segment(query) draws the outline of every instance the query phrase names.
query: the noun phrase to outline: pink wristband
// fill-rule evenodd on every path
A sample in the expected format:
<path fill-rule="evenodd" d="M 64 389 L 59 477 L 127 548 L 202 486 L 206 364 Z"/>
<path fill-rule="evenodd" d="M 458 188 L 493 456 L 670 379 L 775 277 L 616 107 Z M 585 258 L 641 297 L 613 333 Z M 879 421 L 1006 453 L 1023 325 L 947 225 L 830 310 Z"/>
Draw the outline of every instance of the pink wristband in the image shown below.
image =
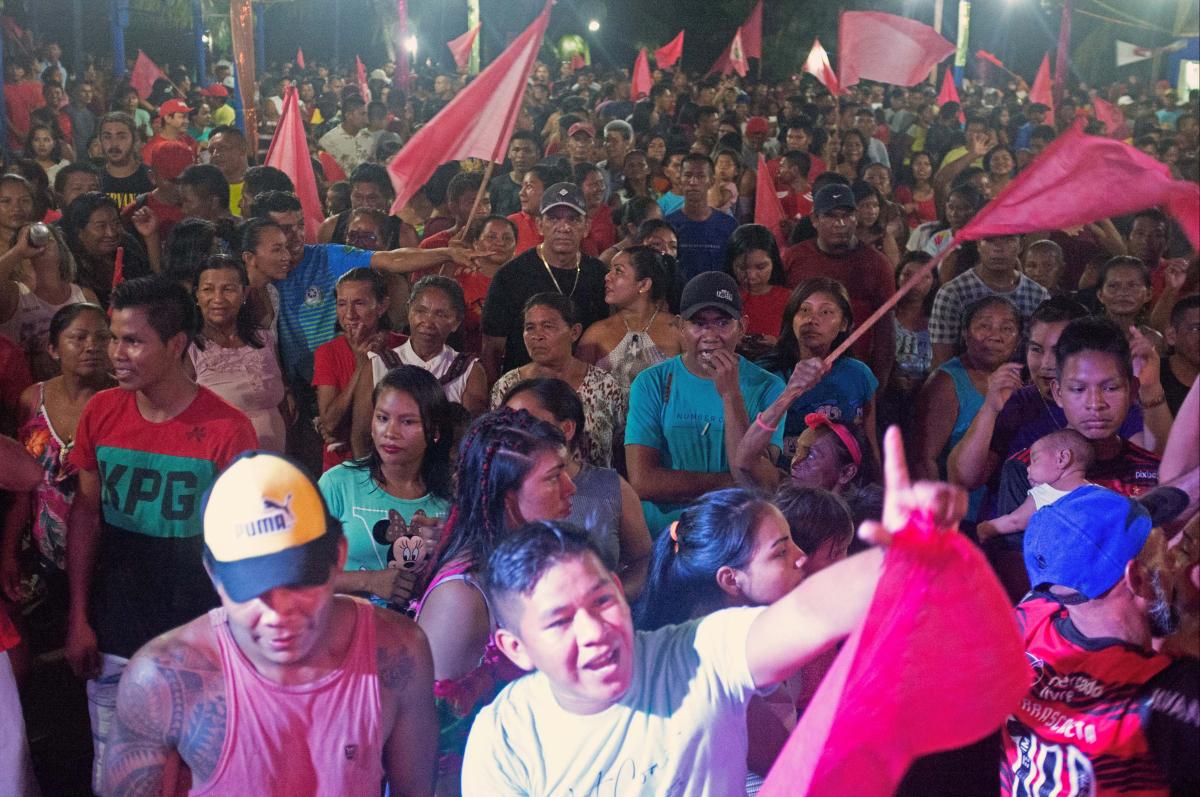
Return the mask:
<path fill-rule="evenodd" d="M 759 413 L 756 417 L 754 423 L 755 425 L 768 432 L 775 432 L 778 428 L 778 424 L 771 426 L 767 425 L 762 419 L 762 413 Z"/>

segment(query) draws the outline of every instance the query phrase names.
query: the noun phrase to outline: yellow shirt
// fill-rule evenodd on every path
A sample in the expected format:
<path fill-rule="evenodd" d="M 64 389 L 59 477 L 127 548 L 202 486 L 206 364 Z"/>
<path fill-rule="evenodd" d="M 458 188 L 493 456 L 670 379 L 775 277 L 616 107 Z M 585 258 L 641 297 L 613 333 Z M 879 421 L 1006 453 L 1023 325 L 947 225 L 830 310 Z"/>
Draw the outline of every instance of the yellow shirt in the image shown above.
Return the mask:
<path fill-rule="evenodd" d="M 231 213 L 235 216 L 240 217 L 241 213 L 240 205 L 244 186 L 244 180 L 239 182 L 229 184 L 229 204 Z"/>

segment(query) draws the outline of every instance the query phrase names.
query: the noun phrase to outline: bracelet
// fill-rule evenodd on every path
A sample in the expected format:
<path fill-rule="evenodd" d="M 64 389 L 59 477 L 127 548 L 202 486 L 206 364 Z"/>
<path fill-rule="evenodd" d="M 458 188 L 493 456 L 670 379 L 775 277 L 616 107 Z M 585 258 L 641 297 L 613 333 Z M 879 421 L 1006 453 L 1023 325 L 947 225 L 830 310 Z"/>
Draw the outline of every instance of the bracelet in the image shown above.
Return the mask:
<path fill-rule="evenodd" d="M 1139 402 L 1143 410 L 1152 409 L 1165 403 L 1166 401 L 1165 391 L 1160 393 L 1158 397 L 1150 401 L 1140 400 Z"/>
<path fill-rule="evenodd" d="M 754 424 L 765 431 L 773 433 L 778 429 L 778 424 L 771 426 L 765 423 L 762 419 L 762 413 L 760 412 L 755 419 Z"/>

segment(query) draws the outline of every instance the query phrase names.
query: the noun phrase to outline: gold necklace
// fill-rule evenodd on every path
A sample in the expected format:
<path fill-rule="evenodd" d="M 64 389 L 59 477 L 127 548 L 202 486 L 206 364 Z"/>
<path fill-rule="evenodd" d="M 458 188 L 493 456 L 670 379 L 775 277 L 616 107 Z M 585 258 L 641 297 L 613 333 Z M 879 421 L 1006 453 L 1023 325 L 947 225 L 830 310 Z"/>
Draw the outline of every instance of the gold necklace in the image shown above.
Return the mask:
<path fill-rule="evenodd" d="M 538 255 L 547 273 L 551 278 L 554 283 L 558 293 L 572 298 L 574 293 L 577 288 L 580 277 L 581 267 L 581 253 L 577 252 L 576 258 L 576 262 L 574 267 L 575 277 L 572 290 L 569 294 L 565 294 L 551 268 L 543 255 L 543 250 L 544 244 L 539 244 L 536 249 Z"/>

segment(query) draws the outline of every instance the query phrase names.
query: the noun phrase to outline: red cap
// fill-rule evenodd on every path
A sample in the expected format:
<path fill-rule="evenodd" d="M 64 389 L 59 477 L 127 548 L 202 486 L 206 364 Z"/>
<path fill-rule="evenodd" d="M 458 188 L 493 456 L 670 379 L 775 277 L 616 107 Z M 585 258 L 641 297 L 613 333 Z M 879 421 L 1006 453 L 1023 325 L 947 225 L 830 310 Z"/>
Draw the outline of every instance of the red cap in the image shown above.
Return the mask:
<path fill-rule="evenodd" d="M 746 123 L 745 132 L 747 134 L 755 133 L 762 134 L 768 133 L 769 129 L 769 124 L 767 118 L 760 116 L 749 117 Z"/>
<path fill-rule="evenodd" d="M 591 138 L 595 138 L 595 129 L 590 123 L 584 122 L 577 122 L 572 124 L 568 131 L 568 138 L 574 137 L 577 133 L 584 132 Z"/>
<path fill-rule="evenodd" d="M 204 96 L 213 97 L 220 97 L 227 98 L 229 93 L 225 86 L 218 83 L 215 83 L 203 89 L 199 92 Z"/>
<path fill-rule="evenodd" d="M 154 146 L 148 165 L 152 168 L 157 176 L 169 180 L 176 180 L 187 167 L 193 165 L 195 159 L 191 147 L 181 141 L 167 141 Z"/>
<path fill-rule="evenodd" d="M 158 110 L 158 117 L 162 118 L 175 113 L 191 113 L 194 109 L 186 105 L 184 101 L 177 99 L 169 99 L 162 104 Z"/>

